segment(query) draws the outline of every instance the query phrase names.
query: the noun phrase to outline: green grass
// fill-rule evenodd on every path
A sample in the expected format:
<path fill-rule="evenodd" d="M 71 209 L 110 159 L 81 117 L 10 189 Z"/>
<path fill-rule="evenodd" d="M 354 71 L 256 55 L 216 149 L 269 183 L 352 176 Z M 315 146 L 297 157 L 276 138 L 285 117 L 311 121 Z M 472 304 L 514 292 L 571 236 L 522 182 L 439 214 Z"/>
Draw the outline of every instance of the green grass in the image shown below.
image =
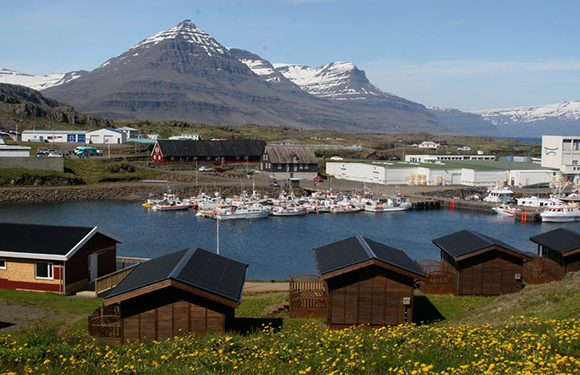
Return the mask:
<path fill-rule="evenodd" d="M 267 307 L 280 304 L 288 299 L 288 294 L 284 292 L 260 292 L 256 293 L 245 293 L 240 305 L 236 310 L 236 316 L 243 317 L 260 317 Z"/>
<path fill-rule="evenodd" d="M 134 166 L 139 164 L 132 163 L 112 161 L 105 159 L 79 160 L 80 159 L 67 159 L 65 162 L 65 170 L 69 171 L 75 175 L 81 178 L 88 184 L 95 184 L 100 182 L 137 181 L 145 179 L 154 179 L 162 173 L 154 170 L 137 167 L 135 172 L 130 172 L 116 173 L 110 171 L 124 164 L 129 164 Z"/>
<path fill-rule="evenodd" d="M 16 168 L 9 168 L 5 169 L 0 169 L 0 186 L 23 186 L 21 185 L 11 185 L 12 180 L 18 181 L 20 179 L 25 175 L 31 176 L 31 178 L 40 177 L 60 177 L 64 179 L 75 179 L 79 177 L 75 175 L 76 174 L 59 172 L 47 170 L 31 170 Z"/>

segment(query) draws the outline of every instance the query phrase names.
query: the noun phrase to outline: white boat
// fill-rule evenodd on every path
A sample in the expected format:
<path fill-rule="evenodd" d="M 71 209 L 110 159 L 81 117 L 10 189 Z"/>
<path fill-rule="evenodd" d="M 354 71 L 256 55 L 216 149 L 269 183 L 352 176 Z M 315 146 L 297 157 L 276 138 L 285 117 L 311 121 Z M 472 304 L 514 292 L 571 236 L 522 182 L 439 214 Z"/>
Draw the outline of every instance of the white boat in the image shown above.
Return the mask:
<path fill-rule="evenodd" d="M 484 201 L 492 203 L 506 203 L 512 201 L 513 191 L 508 187 L 504 187 L 496 186 L 488 189 L 488 195 L 484 199 Z"/>
<path fill-rule="evenodd" d="M 277 206 L 272 209 L 271 214 L 274 216 L 301 216 L 306 215 L 307 211 L 303 209 L 296 207 L 291 207 Z"/>
<path fill-rule="evenodd" d="M 346 205 L 338 205 L 334 207 L 330 210 L 330 212 L 335 214 L 350 213 L 360 212 L 362 209 L 358 207 L 353 204 L 348 204 Z"/>
<path fill-rule="evenodd" d="M 580 221 L 580 206 L 560 205 L 562 206 L 548 207 L 542 212 L 540 214 L 542 221 L 547 222 L 569 222 Z"/>
<path fill-rule="evenodd" d="M 258 205 L 254 205 L 252 206 L 233 206 L 229 208 L 216 210 L 215 219 L 220 220 L 247 219 L 254 219 L 265 218 L 270 215 L 270 210 L 264 206 Z"/>
<path fill-rule="evenodd" d="M 364 205 L 364 210 L 368 212 L 389 212 L 404 211 L 409 210 L 412 206 L 411 202 L 406 201 L 406 198 L 397 196 L 395 197 L 389 197 L 386 202 L 382 203 L 379 201 L 369 201 Z"/>
<path fill-rule="evenodd" d="M 189 204 L 178 201 L 175 202 L 165 203 L 158 203 L 151 206 L 151 209 L 157 211 L 172 211 L 183 210 L 187 210 L 192 206 Z"/>
<path fill-rule="evenodd" d="M 494 207 L 491 209 L 499 215 L 503 215 L 506 216 L 515 217 L 516 211 L 517 213 L 517 208 L 511 206 L 507 204 L 503 204 L 497 207 Z"/>
<path fill-rule="evenodd" d="M 544 208 L 549 207 L 558 206 L 562 204 L 562 200 L 553 195 L 549 198 L 541 198 L 537 196 L 528 196 L 521 198 L 516 198 L 517 206 L 527 207 L 540 208 Z"/>

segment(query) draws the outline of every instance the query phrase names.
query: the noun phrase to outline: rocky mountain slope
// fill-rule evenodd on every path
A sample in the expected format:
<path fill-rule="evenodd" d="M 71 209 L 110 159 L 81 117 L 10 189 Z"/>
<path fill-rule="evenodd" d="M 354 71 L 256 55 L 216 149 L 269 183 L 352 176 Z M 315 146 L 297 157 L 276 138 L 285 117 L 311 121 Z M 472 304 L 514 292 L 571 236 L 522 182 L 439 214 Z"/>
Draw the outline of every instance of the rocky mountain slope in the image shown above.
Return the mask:
<path fill-rule="evenodd" d="M 248 123 L 308 128 L 324 128 L 349 131 L 368 132 L 434 132 L 439 133 L 447 131 L 426 108 L 421 105 L 393 96 L 354 105 L 309 94 L 278 73 L 269 62 L 245 51 L 226 48 L 190 21 L 185 21 L 171 29 L 155 34 L 119 55 L 105 62 L 98 68 L 70 82 L 42 91 L 45 95 L 73 105 L 81 111 L 114 118 L 162 120 L 179 120 L 211 123 L 244 124 Z"/>
<path fill-rule="evenodd" d="M 478 115 L 496 127 L 500 133 L 508 135 L 518 136 L 540 136 L 544 134 L 557 134 L 570 135 L 577 134 L 580 130 L 580 101 L 566 101 L 566 102 L 548 105 L 510 108 L 477 111 L 473 112 Z"/>
<path fill-rule="evenodd" d="M 83 70 L 64 73 L 51 73 L 40 76 L 22 73 L 12 70 L 0 68 L 0 83 L 19 85 L 31 88 L 35 90 L 41 90 L 66 83 L 80 77 L 87 72 Z"/>
<path fill-rule="evenodd" d="M 65 123 L 87 125 L 101 127 L 110 126 L 114 125 L 112 121 L 98 116 L 84 114 L 76 112 L 73 107 L 60 103 L 56 100 L 45 98 L 42 94 L 35 90 L 17 85 L 4 84 L 0 83 L 0 112 L 18 116 L 29 116 L 47 119 Z M 3 121 L 9 125 L 9 118 Z"/>
<path fill-rule="evenodd" d="M 463 134 L 474 135 L 500 136 L 497 126 L 488 121 L 480 115 L 475 113 L 463 112 L 457 109 L 437 107 L 426 107 L 434 113 L 439 123 L 444 124 L 446 128 L 454 132 Z"/>

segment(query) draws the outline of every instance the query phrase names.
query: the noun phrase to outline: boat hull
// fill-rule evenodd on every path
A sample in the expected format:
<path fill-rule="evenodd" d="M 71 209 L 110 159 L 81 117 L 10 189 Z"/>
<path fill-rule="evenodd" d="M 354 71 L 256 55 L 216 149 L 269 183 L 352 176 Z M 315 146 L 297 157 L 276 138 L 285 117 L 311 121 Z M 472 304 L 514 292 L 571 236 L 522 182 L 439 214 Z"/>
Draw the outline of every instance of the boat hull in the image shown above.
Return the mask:
<path fill-rule="evenodd" d="M 255 219 L 266 218 L 268 217 L 270 213 L 268 212 L 251 212 L 253 213 L 234 214 L 236 213 L 228 214 L 219 214 L 215 215 L 215 218 L 219 220 L 227 220 L 248 219 Z"/>
<path fill-rule="evenodd" d="M 151 207 L 152 210 L 157 211 L 172 211 L 187 210 L 191 207 L 188 205 L 183 205 L 165 206 L 155 205 Z"/>
<path fill-rule="evenodd" d="M 283 217 L 288 216 L 302 216 L 306 215 L 306 211 L 302 210 L 301 211 L 293 212 L 276 212 L 274 211 L 270 214 L 273 216 Z"/>
<path fill-rule="evenodd" d="M 580 216 L 546 216 L 540 215 L 543 222 L 553 222 L 558 223 L 573 222 L 580 221 Z"/>

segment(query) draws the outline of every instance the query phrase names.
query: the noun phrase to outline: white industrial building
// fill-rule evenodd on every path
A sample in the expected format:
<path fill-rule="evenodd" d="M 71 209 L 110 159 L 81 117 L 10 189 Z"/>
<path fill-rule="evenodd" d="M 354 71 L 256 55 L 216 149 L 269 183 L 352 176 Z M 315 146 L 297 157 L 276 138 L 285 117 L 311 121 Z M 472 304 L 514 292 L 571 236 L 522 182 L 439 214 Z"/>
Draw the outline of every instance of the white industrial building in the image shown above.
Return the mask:
<path fill-rule="evenodd" d="M 542 137 L 542 147 L 541 164 L 543 167 L 557 169 L 567 181 L 571 181 L 577 184 L 580 183 L 580 136 L 568 136 L 546 135 Z"/>
<path fill-rule="evenodd" d="M 432 164 L 404 162 L 349 163 L 337 162 L 326 164 L 326 173 L 334 178 L 385 185 L 427 185 L 434 186 L 445 185 L 490 186 L 502 183 L 520 187 L 552 183 L 557 171 L 529 163 L 521 163 L 505 161 L 482 161 L 458 162 Z"/>
<path fill-rule="evenodd" d="M 60 143 L 85 143 L 87 131 L 75 130 L 26 130 L 21 133 L 21 140 L 27 142 L 37 142 Z"/>
<path fill-rule="evenodd" d="M 116 129 L 117 130 L 123 132 L 128 140 L 131 139 L 137 139 L 139 135 L 139 131 L 137 129 L 126 126 Z"/>
<path fill-rule="evenodd" d="M 182 134 L 179 136 L 172 136 L 167 139 L 171 140 L 200 140 L 202 139 L 200 134 Z"/>
<path fill-rule="evenodd" d="M 431 154 L 427 155 L 423 154 L 416 155 L 405 155 L 405 162 L 426 163 L 431 163 L 441 161 L 481 161 L 495 161 L 499 158 L 495 155 L 462 155 L 454 154 L 456 155 L 446 154 Z"/>
<path fill-rule="evenodd" d="M 5 145 L 1 138 L 0 139 L 0 157 L 29 157 L 30 155 L 30 147 L 26 147 L 13 145 Z"/>
<path fill-rule="evenodd" d="M 97 130 L 93 131 L 87 133 L 86 137 L 87 143 L 94 144 L 119 144 L 126 143 L 127 139 L 126 134 L 121 131 L 107 128 Z"/>

